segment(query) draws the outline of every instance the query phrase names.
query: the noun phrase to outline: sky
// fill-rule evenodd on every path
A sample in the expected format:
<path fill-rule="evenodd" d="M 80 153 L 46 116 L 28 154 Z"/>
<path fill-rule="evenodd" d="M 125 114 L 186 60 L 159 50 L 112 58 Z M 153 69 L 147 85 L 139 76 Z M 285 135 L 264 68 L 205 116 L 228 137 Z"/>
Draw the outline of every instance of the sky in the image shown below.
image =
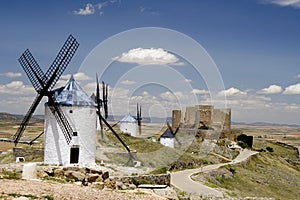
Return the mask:
<path fill-rule="evenodd" d="M 300 124 L 300 0 L 192 0 L 188 1 L 170 0 L 163 1 L 157 0 L 150 1 L 142 0 L 79 1 L 63 0 L 44 1 L 32 0 L 23 1 L 9 0 L 1 0 L 0 12 L 0 112 L 19 114 L 25 114 L 37 94 L 17 60 L 28 47 L 44 72 L 48 69 L 69 34 L 77 38 L 80 45 L 75 55 L 55 87 L 63 86 L 72 73 L 86 92 L 91 95 L 95 88 L 95 72 L 99 73 L 102 80 L 109 84 L 110 113 L 117 115 L 135 114 L 135 103 L 141 103 L 144 116 L 169 117 L 172 109 L 183 109 L 187 106 L 198 104 L 213 104 L 218 108 L 228 107 L 232 109 L 232 122 L 264 122 L 292 124 Z M 43 114 L 43 102 L 34 113 Z M 208 76 L 208 70 L 214 75 Z M 108 60 L 108 64 L 103 61 Z"/>

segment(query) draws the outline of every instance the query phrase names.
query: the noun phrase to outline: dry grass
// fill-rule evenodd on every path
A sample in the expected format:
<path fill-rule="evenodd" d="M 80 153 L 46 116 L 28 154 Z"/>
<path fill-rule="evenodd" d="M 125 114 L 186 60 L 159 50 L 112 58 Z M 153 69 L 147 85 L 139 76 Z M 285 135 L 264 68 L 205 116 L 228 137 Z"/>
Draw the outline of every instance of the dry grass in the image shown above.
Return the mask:
<path fill-rule="evenodd" d="M 275 152 L 263 152 L 251 157 L 249 161 L 234 166 L 234 170 L 233 177 L 226 178 L 222 175 L 215 177 L 213 184 L 219 187 L 227 189 L 229 195 L 235 197 L 246 197 L 250 196 L 263 197 L 271 197 L 277 199 L 285 199 L 287 200 L 299 198 L 300 194 L 299 188 L 300 184 L 300 166 L 298 156 L 296 151 L 273 143 L 257 141 L 255 145 L 260 148 L 265 148 L 268 146 L 273 148 Z M 293 162 L 298 160 L 298 162 Z"/>

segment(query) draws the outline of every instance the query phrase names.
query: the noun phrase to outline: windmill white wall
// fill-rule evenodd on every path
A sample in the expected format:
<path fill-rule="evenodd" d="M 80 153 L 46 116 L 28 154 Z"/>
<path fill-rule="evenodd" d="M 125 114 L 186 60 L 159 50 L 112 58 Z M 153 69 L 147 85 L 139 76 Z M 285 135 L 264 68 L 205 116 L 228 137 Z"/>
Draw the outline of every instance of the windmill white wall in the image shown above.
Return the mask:
<path fill-rule="evenodd" d="M 137 122 L 135 118 L 134 118 L 129 114 L 124 117 L 124 118 L 120 120 L 120 129 L 123 133 L 127 133 L 130 134 L 130 135 L 135 137 L 137 134 Z"/>
<path fill-rule="evenodd" d="M 174 140 L 175 137 L 168 128 L 161 136 L 160 139 L 160 143 L 165 146 L 172 148 L 174 148 L 175 141 Z"/>
<path fill-rule="evenodd" d="M 160 143 L 163 145 L 167 147 L 174 148 L 174 138 L 160 138 Z"/>
<path fill-rule="evenodd" d="M 48 106 L 46 104 L 45 109 L 45 140 L 44 163 L 47 164 L 51 164 L 66 165 L 70 164 L 70 153 L 71 147 L 78 146 L 79 148 L 79 156 L 78 165 L 88 165 L 90 166 L 95 165 L 96 129 L 96 111 L 94 107 L 65 106 L 61 106 L 61 108 L 68 120 L 72 127 L 73 131 L 76 131 L 78 134 L 77 138 L 73 136 L 71 143 L 68 145 L 64 136 L 54 116 Z"/>
<path fill-rule="evenodd" d="M 77 132 L 77 136 L 73 136 L 69 145 L 68 145 L 61 129 L 50 109 L 46 103 L 45 106 L 45 123 L 44 130 L 45 134 L 44 155 L 44 163 L 46 164 L 69 165 L 71 160 L 71 151 L 77 148 L 79 149 L 78 160 L 77 164 L 83 166 L 91 166 L 95 165 L 96 136 L 96 117 L 97 119 L 96 109 L 93 102 L 82 90 L 72 77 L 66 85 L 64 90 L 60 93 L 56 99 L 59 106 L 68 120 L 74 132 Z"/>

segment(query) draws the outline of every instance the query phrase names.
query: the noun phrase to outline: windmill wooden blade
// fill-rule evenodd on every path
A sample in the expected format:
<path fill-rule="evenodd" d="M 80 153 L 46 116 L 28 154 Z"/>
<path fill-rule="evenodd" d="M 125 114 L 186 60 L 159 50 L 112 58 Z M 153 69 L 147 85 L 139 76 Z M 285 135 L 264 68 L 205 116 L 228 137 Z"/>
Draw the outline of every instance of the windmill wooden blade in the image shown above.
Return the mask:
<path fill-rule="evenodd" d="M 63 114 L 60 110 L 58 106 L 55 105 L 52 95 L 50 91 L 54 86 L 69 63 L 76 51 L 79 45 L 75 38 L 71 35 L 70 35 L 57 56 L 53 63 L 45 74 L 43 72 L 29 50 L 27 49 L 21 56 L 18 60 L 25 71 L 36 91 L 39 93 L 28 111 L 20 125 L 16 133 L 13 137 L 15 145 L 18 143 L 29 121 L 41 100 L 44 96 L 48 96 L 51 110 L 55 116 L 61 126 L 63 132 L 69 145 L 73 132 L 67 120 Z"/>
<path fill-rule="evenodd" d="M 72 128 L 64 114 L 60 107 L 55 103 L 53 98 L 52 95 L 49 95 L 48 98 L 48 104 L 51 111 L 58 123 L 61 129 L 66 140 L 67 144 L 69 144 L 72 139 L 73 132 Z"/>
<path fill-rule="evenodd" d="M 107 104 L 108 100 L 107 101 L 108 93 L 108 88 L 107 83 L 106 85 L 103 81 L 102 84 L 102 100 L 104 112 L 105 119 L 109 118 L 108 117 L 108 108 Z"/>
<path fill-rule="evenodd" d="M 178 126 L 173 134 L 176 135 L 179 130 L 180 127 Z"/>
<path fill-rule="evenodd" d="M 15 145 L 17 145 L 25 130 L 27 125 L 38 105 L 43 97 L 43 94 L 38 94 L 36 98 L 29 109 L 22 121 L 17 131 L 13 137 Z"/>
<path fill-rule="evenodd" d="M 127 151 L 129 155 L 129 161 L 131 161 L 132 162 L 134 158 L 129 148 L 125 143 L 116 132 L 110 125 L 103 117 L 100 113 L 98 113 L 99 117 L 112 132 L 115 136 L 125 148 Z"/>
<path fill-rule="evenodd" d="M 138 126 L 141 126 L 141 119 L 142 121 L 141 112 L 141 105 L 140 108 L 138 103 L 137 105 L 137 116 Z"/>
<path fill-rule="evenodd" d="M 24 70 L 29 78 L 36 91 L 38 91 L 42 90 L 45 84 L 42 80 L 44 76 L 44 74 L 43 72 L 34 58 L 29 50 L 27 49 L 21 56 L 18 60 Z"/>
<path fill-rule="evenodd" d="M 103 128 L 103 126 L 102 121 L 100 116 L 101 114 L 101 105 L 100 94 L 99 83 L 98 79 L 98 75 L 96 73 L 96 85 L 97 83 L 96 92 L 96 100 L 97 110 L 99 118 L 100 127 L 101 131 L 101 138 L 104 139 Z"/>
<path fill-rule="evenodd" d="M 167 120 L 167 125 L 169 130 L 170 130 L 173 135 L 174 135 L 172 128 Z"/>
<path fill-rule="evenodd" d="M 54 86 L 60 77 L 71 60 L 77 49 L 79 45 L 79 44 L 76 40 L 72 35 L 70 35 L 64 44 L 54 61 L 50 67 L 45 74 L 43 81 L 45 83 L 51 86 L 49 86 L 49 90 L 51 90 Z M 49 82 L 50 80 L 50 84 Z"/>

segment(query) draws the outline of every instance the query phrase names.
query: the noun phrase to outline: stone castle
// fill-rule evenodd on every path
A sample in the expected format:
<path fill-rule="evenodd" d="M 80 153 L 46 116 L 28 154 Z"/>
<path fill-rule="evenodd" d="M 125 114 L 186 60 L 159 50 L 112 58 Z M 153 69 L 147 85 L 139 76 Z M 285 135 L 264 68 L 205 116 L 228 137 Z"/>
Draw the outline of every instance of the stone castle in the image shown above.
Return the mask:
<path fill-rule="evenodd" d="M 182 111 L 180 110 L 173 110 L 172 115 L 172 128 L 175 129 L 179 126 L 182 125 L 184 126 L 182 127 L 202 129 L 200 128 L 207 129 L 211 129 L 224 132 L 229 133 L 231 129 L 231 110 L 230 108 L 222 109 L 215 109 L 213 105 L 198 105 L 194 106 L 186 107 L 186 109 L 184 117 L 183 118 Z"/>

